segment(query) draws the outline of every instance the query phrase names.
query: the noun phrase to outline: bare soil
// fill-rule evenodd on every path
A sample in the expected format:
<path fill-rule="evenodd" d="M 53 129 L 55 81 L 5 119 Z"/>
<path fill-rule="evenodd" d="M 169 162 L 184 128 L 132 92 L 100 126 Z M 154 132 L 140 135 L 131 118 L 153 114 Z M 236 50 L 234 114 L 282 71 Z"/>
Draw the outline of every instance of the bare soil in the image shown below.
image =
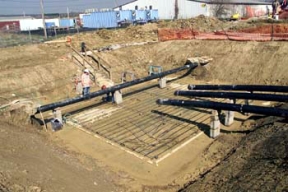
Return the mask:
<path fill-rule="evenodd" d="M 283 191 L 287 190 L 287 136 L 287 124 L 271 117 L 261 122 L 252 120 L 238 121 L 233 127 L 227 128 L 223 127 L 223 132 L 220 137 L 214 140 L 204 135 L 195 141 L 197 145 L 191 145 L 178 152 L 159 167 L 151 167 L 145 162 L 139 161 L 109 145 L 69 126 L 57 133 L 47 132 L 30 126 L 28 116 L 20 117 L 18 113 L 12 117 L 3 118 L 0 123 L 0 191 L 176 191 L 186 186 L 184 190 L 191 191 Z M 213 62 L 204 67 L 198 68 L 191 74 L 186 83 L 211 83 L 288 85 L 288 60 L 287 53 L 288 45 L 284 42 L 264 42 L 203 41 L 197 40 L 157 42 L 157 27 L 192 28 L 201 31 L 206 31 L 251 28 L 261 25 L 269 26 L 266 21 L 256 22 L 247 21 L 231 22 L 225 22 L 202 16 L 196 19 L 167 22 L 129 27 L 125 29 L 113 30 L 102 30 L 84 33 L 72 36 L 72 44 L 80 49 L 80 43 L 84 41 L 91 47 L 95 49 L 110 45 L 145 42 L 154 42 L 149 44 L 128 46 L 116 50 L 96 53 L 113 66 L 113 81 L 119 84 L 122 71 L 131 71 L 138 77 L 147 76 L 149 65 L 160 65 L 166 70 L 183 65 L 187 58 L 197 56 L 208 56 L 214 58 Z M 0 105 L 17 99 L 27 98 L 40 105 L 76 96 L 73 78 L 74 74 L 81 74 L 81 69 L 74 64 L 70 58 L 71 52 L 63 43 L 20 46 L 0 49 Z M 93 84 L 92 90 L 100 89 L 99 85 Z M 287 25 L 282 24 L 283 33 L 287 31 Z M 256 130 L 251 132 L 246 130 Z"/>
<path fill-rule="evenodd" d="M 250 28 L 241 30 L 241 31 L 251 33 L 256 33 L 269 34 L 273 31 L 275 33 L 287 33 L 288 29 L 288 25 L 284 24 L 274 24 L 273 27 L 270 23 L 270 25 L 265 25 L 257 27 Z"/>
<path fill-rule="evenodd" d="M 266 118 L 254 129 L 252 133 L 248 134 L 229 155 L 229 157 L 218 166 L 213 169 L 208 173 L 202 176 L 197 180 L 192 181 L 188 187 L 181 191 L 268 191 L 288 191 L 288 180 L 287 169 L 288 165 L 287 152 L 287 133 L 288 129 L 287 124 L 280 121 L 274 118 Z"/>
<path fill-rule="evenodd" d="M 6 192 L 27 191 L 33 192 L 48 191 L 76 191 L 123 191 L 123 189 L 114 184 L 113 180 L 118 178 L 113 172 L 106 171 L 104 167 L 100 167 L 95 160 L 74 152 L 69 152 L 62 147 L 58 147 L 49 139 L 49 135 L 46 133 L 40 132 L 29 125 L 14 125 L 14 124 L 1 121 L 0 132 L 1 143 L 0 152 L 0 191 Z"/>

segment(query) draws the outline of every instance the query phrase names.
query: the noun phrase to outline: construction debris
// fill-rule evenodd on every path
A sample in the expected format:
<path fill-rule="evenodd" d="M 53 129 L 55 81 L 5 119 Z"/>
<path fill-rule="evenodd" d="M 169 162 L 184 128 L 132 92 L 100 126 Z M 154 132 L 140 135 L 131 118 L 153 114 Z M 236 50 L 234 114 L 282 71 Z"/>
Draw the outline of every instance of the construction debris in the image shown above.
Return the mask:
<path fill-rule="evenodd" d="M 6 104 L 1 105 L 0 108 L 0 113 L 2 113 L 10 115 L 11 110 L 12 111 L 21 109 L 22 110 L 28 114 L 30 114 L 30 115 L 35 113 L 36 106 L 34 102 L 30 100 L 26 99 L 17 99 L 19 100 L 15 100 Z"/>

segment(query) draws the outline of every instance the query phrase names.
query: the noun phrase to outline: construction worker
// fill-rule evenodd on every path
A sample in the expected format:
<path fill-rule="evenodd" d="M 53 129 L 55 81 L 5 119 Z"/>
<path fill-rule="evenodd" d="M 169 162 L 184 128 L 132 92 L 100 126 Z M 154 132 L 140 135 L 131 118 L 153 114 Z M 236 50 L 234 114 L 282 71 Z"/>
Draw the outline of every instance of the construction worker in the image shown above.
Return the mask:
<path fill-rule="evenodd" d="M 114 95 L 113 97 L 114 93 L 114 92 L 109 92 L 108 94 L 107 92 L 106 97 L 102 97 L 102 100 L 106 102 L 110 102 L 110 100 L 113 104 L 114 100 Z M 103 85 L 101 88 L 101 90 L 103 90 L 107 89 L 106 85 Z M 111 97 L 110 94 L 110 93 L 111 93 Z"/>
<path fill-rule="evenodd" d="M 83 53 L 87 52 L 86 51 L 85 52 L 86 48 L 85 42 L 81 42 L 81 52 Z"/>
<path fill-rule="evenodd" d="M 81 77 L 81 81 L 83 89 L 83 95 L 84 97 L 88 96 L 90 92 L 91 80 L 89 74 L 89 70 L 87 69 L 86 68 L 83 72 L 82 76 Z"/>

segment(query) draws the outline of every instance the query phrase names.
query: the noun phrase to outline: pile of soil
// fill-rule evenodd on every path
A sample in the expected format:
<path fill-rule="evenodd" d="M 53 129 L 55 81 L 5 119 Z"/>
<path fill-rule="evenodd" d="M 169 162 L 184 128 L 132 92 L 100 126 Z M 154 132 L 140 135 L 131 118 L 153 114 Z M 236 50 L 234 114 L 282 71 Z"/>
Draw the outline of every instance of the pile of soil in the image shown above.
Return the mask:
<path fill-rule="evenodd" d="M 184 28 L 195 29 L 199 31 L 205 32 L 209 31 L 218 30 L 225 26 L 225 24 L 228 22 L 222 21 L 214 17 L 207 17 L 203 15 L 201 15 L 199 16 L 194 18 L 188 19 L 181 19 L 174 21 L 169 21 L 167 22 L 163 21 L 160 23 L 159 24 L 159 28 Z"/>
<path fill-rule="evenodd" d="M 286 24 L 270 24 L 268 25 L 264 25 L 251 28 L 244 29 L 240 30 L 241 32 L 252 33 L 257 33 L 268 34 L 272 33 L 273 30 L 273 33 L 288 33 L 288 25 Z"/>
<path fill-rule="evenodd" d="M 157 41 L 157 28 L 158 28 L 156 23 L 147 23 L 149 24 L 138 26 L 130 26 L 126 28 L 120 29 L 104 29 L 93 32 L 87 32 L 83 33 L 73 36 L 73 40 L 72 40 L 75 45 L 79 46 L 81 42 L 86 42 L 86 44 L 91 46 L 93 49 L 97 49 L 100 47 L 106 46 L 112 44 L 110 43 L 117 44 L 123 44 L 129 42 L 134 42 L 153 41 Z"/>
<path fill-rule="evenodd" d="M 288 135 L 288 124 L 279 122 L 274 118 L 267 118 L 262 125 L 256 127 L 254 131 L 246 136 L 239 144 L 237 148 L 229 154 L 229 158 L 225 160 L 218 166 L 205 175 L 200 176 L 203 177 L 197 181 L 192 181 L 189 186 L 182 191 L 268 191 L 287 191 L 288 183 L 287 171 L 288 167 L 288 153 L 287 149 Z"/>

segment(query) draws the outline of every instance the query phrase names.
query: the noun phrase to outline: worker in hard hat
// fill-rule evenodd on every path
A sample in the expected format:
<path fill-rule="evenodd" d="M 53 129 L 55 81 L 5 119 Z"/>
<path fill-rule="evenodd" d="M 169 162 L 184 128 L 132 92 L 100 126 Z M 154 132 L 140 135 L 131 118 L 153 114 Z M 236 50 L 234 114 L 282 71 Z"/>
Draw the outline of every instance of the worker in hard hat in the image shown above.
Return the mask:
<path fill-rule="evenodd" d="M 83 89 L 83 96 L 86 97 L 89 95 L 90 91 L 91 81 L 89 73 L 89 71 L 90 70 L 86 69 L 83 72 L 82 76 L 81 77 L 81 81 Z"/>

